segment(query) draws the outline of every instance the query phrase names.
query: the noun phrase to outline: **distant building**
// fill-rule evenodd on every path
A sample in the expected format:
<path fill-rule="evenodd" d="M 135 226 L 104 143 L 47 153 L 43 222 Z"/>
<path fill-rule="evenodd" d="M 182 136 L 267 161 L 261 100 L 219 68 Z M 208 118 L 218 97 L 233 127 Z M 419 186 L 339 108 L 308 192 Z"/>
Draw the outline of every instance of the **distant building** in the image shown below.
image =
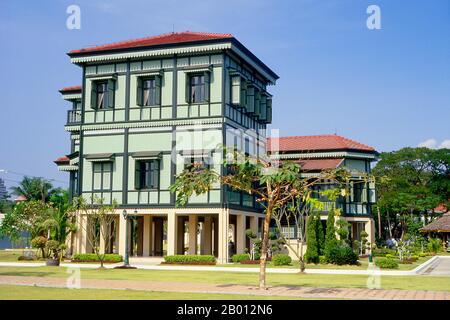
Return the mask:
<path fill-rule="evenodd" d="M 8 196 L 7 190 L 3 179 L 0 178 L 0 200 L 6 199 Z"/>

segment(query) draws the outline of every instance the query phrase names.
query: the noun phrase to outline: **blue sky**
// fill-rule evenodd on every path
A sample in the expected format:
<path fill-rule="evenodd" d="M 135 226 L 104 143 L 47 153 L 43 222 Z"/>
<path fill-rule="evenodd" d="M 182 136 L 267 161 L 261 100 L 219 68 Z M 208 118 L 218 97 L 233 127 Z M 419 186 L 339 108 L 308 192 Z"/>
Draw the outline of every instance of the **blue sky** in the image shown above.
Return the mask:
<path fill-rule="evenodd" d="M 0 38 L 2 45 L 0 52 L 0 168 L 15 172 L 55 179 L 55 185 L 67 185 L 67 174 L 58 172 L 52 160 L 70 152 L 68 134 L 63 130 L 68 106 L 61 98 L 58 91 L 61 87 L 81 84 L 81 69 L 71 64 L 65 53 L 72 49 L 169 32 L 186 30 L 231 33 L 281 76 L 278 85 L 269 89 L 274 95 L 274 119 L 272 127 L 281 129 L 280 135 L 303 135 L 336 133 L 373 146 L 380 151 L 390 151 L 406 146 L 415 146 L 426 141 L 426 145 L 437 147 L 450 138 L 450 0 L 425 1 L 389 0 L 326 0 L 268 1 L 264 0 L 190 1 L 28 1 L 22 0 L 0 2 Z M 75 3 L 81 7 L 81 30 L 67 30 L 66 25 L 66 7 Z M 369 30 L 366 26 L 366 9 L 371 3 L 381 7 L 381 30 Z M 22 178 L 19 174 L 0 173 L 9 187 Z"/>

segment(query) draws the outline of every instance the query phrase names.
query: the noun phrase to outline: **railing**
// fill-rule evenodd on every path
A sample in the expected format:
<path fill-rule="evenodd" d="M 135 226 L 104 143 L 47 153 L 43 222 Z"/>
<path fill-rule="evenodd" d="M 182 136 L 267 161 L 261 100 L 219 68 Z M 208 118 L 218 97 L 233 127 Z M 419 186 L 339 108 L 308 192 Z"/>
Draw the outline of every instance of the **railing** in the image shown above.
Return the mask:
<path fill-rule="evenodd" d="M 70 124 L 81 123 L 81 111 L 79 110 L 68 110 L 67 119 L 67 124 Z"/>

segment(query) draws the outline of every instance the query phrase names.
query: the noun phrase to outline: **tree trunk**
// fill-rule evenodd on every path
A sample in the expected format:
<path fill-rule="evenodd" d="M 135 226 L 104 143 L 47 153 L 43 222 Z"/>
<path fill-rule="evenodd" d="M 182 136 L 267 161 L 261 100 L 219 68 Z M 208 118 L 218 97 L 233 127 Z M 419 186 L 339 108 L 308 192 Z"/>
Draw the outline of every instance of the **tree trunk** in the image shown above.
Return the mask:
<path fill-rule="evenodd" d="M 259 287 L 262 291 L 267 289 L 266 284 L 266 265 L 268 248 L 269 232 L 269 228 L 272 212 L 272 208 L 270 204 L 267 208 L 264 222 L 263 235 L 261 251 L 260 266 Z"/>
<path fill-rule="evenodd" d="M 388 228 L 390 237 L 392 240 L 392 232 L 390 220 L 389 211 L 387 208 L 386 213 L 386 215 L 388 224 Z"/>
<path fill-rule="evenodd" d="M 382 236 L 381 227 L 381 214 L 380 209 L 377 205 L 378 222 L 378 236 L 380 240 Z"/>
<path fill-rule="evenodd" d="M 303 256 L 303 242 L 301 242 L 300 245 L 301 246 L 300 251 L 299 264 L 300 268 L 300 272 L 303 273 L 304 273 L 305 269 L 305 262 Z"/>

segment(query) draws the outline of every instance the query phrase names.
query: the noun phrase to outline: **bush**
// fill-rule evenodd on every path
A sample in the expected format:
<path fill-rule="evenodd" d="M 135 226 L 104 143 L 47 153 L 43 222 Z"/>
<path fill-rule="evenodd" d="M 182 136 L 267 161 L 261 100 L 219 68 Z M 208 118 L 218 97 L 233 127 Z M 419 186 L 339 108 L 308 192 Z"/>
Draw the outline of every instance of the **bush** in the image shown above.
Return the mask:
<path fill-rule="evenodd" d="M 31 241 L 31 246 L 34 248 L 41 249 L 45 248 L 45 246 L 47 242 L 47 238 L 46 238 L 42 236 L 40 236 L 33 238 Z"/>
<path fill-rule="evenodd" d="M 442 250 L 442 243 L 441 239 L 437 238 L 430 238 L 427 245 L 427 249 L 431 252 L 433 253 L 437 253 Z"/>
<path fill-rule="evenodd" d="M 354 265 L 358 264 L 358 256 L 350 247 L 341 245 L 339 245 L 330 249 L 328 258 L 327 259 L 328 262 L 333 264 L 340 265 L 346 265 L 344 264 Z"/>
<path fill-rule="evenodd" d="M 250 255 L 247 253 L 243 254 L 236 254 L 232 256 L 232 261 L 235 263 L 240 263 L 241 261 L 245 261 L 250 260 Z"/>
<path fill-rule="evenodd" d="M 387 254 L 395 255 L 396 254 L 396 250 L 383 247 L 381 248 L 374 248 L 372 251 L 372 255 L 375 257 L 383 257 Z"/>
<path fill-rule="evenodd" d="M 326 256 L 322 256 L 324 255 L 320 256 L 319 257 L 319 263 L 322 264 L 327 264 L 327 261 Z"/>
<path fill-rule="evenodd" d="M 168 256 L 165 256 L 164 259 L 166 263 L 174 263 L 187 264 L 191 263 L 196 264 L 200 263 L 207 264 L 215 264 L 216 261 L 214 256 L 210 255 L 172 255 Z"/>
<path fill-rule="evenodd" d="M 395 255 L 391 254 L 386 254 L 385 257 L 389 259 L 394 259 L 397 257 Z"/>
<path fill-rule="evenodd" d="M 98 262 L 100 261 L 97 255 L 93 253 L 89 253 L 85 254 L 75 254 L 72 259 L 72 262 Z M 104 262 L 108 262 L 115 263 L 123 261 L 123 257 L 121 255 L 117 254 L 105 254 L 104 257 Z"/>
<path fill-rule="evenodd" d="M 385 258 L 382 257 L 375 260 L 375 265 L 381 268 L 388 269 L 397 269 L 399 266 L 397 261 L 393 259 Z"/>
<path fill-rule="evenodd" d="M 290 265 L 292 261 L 292 259 L 289 255 L 285 254 L 277 254 L 272 257 L 272 259 L 273 265 L 276 266 Z"/>

